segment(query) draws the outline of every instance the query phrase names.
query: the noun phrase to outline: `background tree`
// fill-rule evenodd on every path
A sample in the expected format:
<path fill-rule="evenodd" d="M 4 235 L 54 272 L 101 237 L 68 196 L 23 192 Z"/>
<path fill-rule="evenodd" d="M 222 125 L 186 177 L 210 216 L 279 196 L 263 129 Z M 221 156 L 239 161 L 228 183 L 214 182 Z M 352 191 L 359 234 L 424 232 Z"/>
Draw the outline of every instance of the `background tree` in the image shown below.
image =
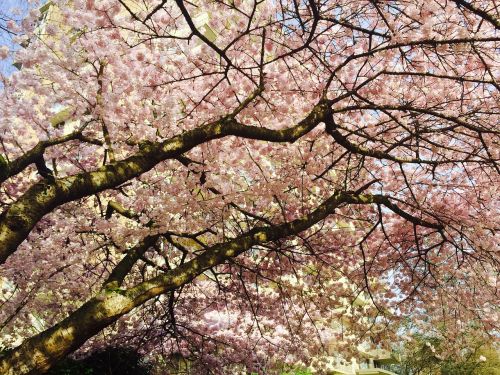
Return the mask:
<path fill-rule="evenodd" d="M 379 344 L 396 332 L 394 323 L 406 316 L 425 323 L 420 315 L 476 321 L 480 330 L 497 330 L 498 236 L 498 60 L 498 7 L 494 1 L 181 1 L 56 0 L 40 25 L 41 14 L 34 10 L 19 24 L 11 24 L 27 47 L 15 53 L 14 59 L 23 69 L 4 80 L 0 110 L 1 180 L 0 255 L 3 284 L 0 327 L 4 347 L 14 347 L 0 361 L 2 374 L 41 373 L 76 349 L 98 348 L 109 343 L 135 345 L 152 355 L 195 357 L 202 368 L 223 372 L 237 365 L 269 374 L 272 362 L 305 363 L 328 348 L 348 352 L 364 339 Z M 369 304 L 358 303 L 362 294 L 370 300 Z"/>
<path fill-rule="evenodd" d="M 429 374 L 452 375 L 495 375 L 500 373 L 500 359 L 497 345 L 491 338 L 480 336 L 472 329 L 456 331 L 458 338 L 450 343 L 440 335 L 434 335 L 429 332 L 425 334 L 416 333 L 405 343 L 402 355 L 402 360 L 398 367 L 402 375 L 424 375 Z M 443 326 L 439 331 L 444 332 Z"/>

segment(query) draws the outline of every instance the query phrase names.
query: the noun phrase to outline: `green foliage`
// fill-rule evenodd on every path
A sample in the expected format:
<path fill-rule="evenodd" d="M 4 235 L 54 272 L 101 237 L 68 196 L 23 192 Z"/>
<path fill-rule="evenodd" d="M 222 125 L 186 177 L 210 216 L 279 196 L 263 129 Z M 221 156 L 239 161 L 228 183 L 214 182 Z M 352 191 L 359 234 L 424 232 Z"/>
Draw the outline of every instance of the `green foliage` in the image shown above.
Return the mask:
<path fill-rule="evenodd" d="M 282 373 L 281 375 L 312 375 L 312 373 L 310 370 L 306 369 L 294 369 L 290 371 Z"/>
<path fill-rule="evenodd" d="M 500 352 L 491 346 L 485 345 L 476 350 L 461 361 L 455 361 L 448 359 L 442 362 L 440 367 L 441 375 L 500 375 Z M 485 361 L 480 361 L 480 357 L 484 357 Z"/>
<path fill-rule="evenodd" d="M 72 360 L 66 360 L 61 364 L 52 370 L 47 374 L 54 375 L 96 375 L 93 368 L 89 367 L 84 363 Z"/>
<path fill-rule="evenodd" d="M 104 350 L 95 352 L 80 360 L 67 359 L 47 373 L 50 375 L 147 375 L 151 373 L 149 366 L 143 362 L 141 356 L 134 350 L 127 348 L 110 347 Z"/>
<path fill-rule="evenodd" d="M 0 155 L 0 177 L 4 177 L 7 176 L 7 171 L 8 163 L 7 161 L 1 153 Z"/>

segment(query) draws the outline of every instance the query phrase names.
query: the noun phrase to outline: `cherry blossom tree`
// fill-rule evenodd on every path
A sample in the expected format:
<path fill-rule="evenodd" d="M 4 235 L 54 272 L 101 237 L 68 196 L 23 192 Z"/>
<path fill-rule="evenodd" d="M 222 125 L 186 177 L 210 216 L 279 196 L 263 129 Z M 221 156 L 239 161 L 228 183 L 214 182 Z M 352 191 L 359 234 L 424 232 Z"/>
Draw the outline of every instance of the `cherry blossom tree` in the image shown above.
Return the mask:
<path fill-rule="evenodd" d="M 499 86 L 499 9 L 496 1 L 214 0 L 54 0 L 46 14 L 33 9 L 22 22 L 5 25 L 25 47 L 16 52 L 1 46 L 0 58 L 12 57 L 22 67 L 17 73 L 2 77 L 0 132 L 1 213 L 0 218 L 1 301 L 0 326 L 3 347 L 9 348 L 0 359 L 2 374 L 41 374 L 70 353 L 118 343 L 139 346 L 144 352 L 166 359 L 180 356 L 198 362 L 201 373 L 236 373 L 234 365 L 269 374 L 273 363 L 307 363 L 330 350 L 347 353 L 363 340 L 379 345 L 397 333 L 397 322 L 409 317 L 423 325 L 430 319 L 475 321 L 478 330 L 493 332 L 498 328 L 498 286 Z"/>

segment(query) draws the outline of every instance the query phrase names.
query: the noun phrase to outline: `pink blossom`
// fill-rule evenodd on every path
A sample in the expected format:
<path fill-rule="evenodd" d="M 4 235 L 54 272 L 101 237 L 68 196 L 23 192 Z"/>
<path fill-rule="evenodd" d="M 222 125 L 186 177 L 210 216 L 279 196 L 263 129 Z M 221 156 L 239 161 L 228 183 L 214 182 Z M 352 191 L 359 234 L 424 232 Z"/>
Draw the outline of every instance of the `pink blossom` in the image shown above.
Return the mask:
<path fill-rule="evenodd" d="M 0 49 L 0 60 L 3 60 L 7 58 L 9 54 L 9 48 L 6 46 L 1 46 Z"/>

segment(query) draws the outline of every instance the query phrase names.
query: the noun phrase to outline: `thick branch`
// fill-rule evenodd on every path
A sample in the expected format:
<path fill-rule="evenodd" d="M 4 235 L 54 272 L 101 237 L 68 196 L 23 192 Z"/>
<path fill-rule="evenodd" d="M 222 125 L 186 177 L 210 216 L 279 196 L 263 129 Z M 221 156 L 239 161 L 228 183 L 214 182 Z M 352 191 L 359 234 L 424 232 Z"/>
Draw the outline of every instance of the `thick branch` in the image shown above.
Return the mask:
<path fill-rule="evenodd" d="M 296 220 L 279 225 L 256 228 L 230 241 L 210 247 L 206 251 L 195 258 L 166 273 L 139 284 L 127 290 L 116 289 L 117 284 L 124 278 L 123 274 L 117 277 L 117 273 L 128 273 L 134 262 L 121 261 L 108 280 L 116 281 L 112 289 L 107 289 L 100 295 L 91 299 L 59 323 L 45 331 L 29 339 L 6 355 L 0 362 L 0 373 L 7 375 L 37 374 L 45 372 L 65 356 L 78 348 L 87 340 L 134 308 L 155 297 L 177 289 L 188 283 L 203 272 L 239 255 L 254 246 L 300 233 L 327 217 L 340 205 L 345 203 L 366 204 L 371 203 L 367 196 L 344 193 L 336 193 L 308 215 Z M 144 246 L 139 246 L 138 249 L 146 248 L 146 242 L 153 238 L 143 241 Z M 143 251 L 139 250 L 131 258 Z"/>
<path fill-rule="evenodd" d="M 452 0 L 459 6 L 461 6 L 467 9 L 478 16 L 492 24 L 497 30 L 500 30 L 500 21 L 492 15 L 491 15 L 485 11 L 476 7 L 467 1 L 463 0 Z"/>
<path fill-rule="evenodd" d="M 325 201 L 315 210 L 301 218 L 282 224 L 255 228 L 236 238 L 207 248 L 205 252 L 172 270 L 125 290 L 117 288 L 138 259 L 156 240 L 155 236 L 148 237 L 128 254 L 116 267 L 105 283 L 107 287 L 101 295 L 93 298 L 61 322 L 28 340 L 8 354 L 0 363 L 1 374 L 13 375 L 43 373 L 65 356 L 78 348 L 87 340 L 134 308 L 157 296 L 173 291 L 187 284 L 205 271 L 236 257 L 255 246 L 299 234 L 329 216 L 340 206 L 346 204 L 382 204 L 404 218 L 416 224 L 437 228 L 442 228 L 438 225 L 411 216 L 389 201 L 386 196 L 365 194 L 358 193 L 359 188 L 357 192 L 337 192 Z M 364 188 L 371 186 L 367 184 Z"/>
<path fill-rule="evenodd" d="M 106 219 L 110 219 L 114 211 L 121 215 L 129 219 L 134 220 L 138 220 L 139 216 L 137 213 L 135 213 L 131 210 L 124 207 L 119 203 L 115 201 L 109 201 L 108 204 L 106 211 L 105 216 Z"/>
<path fill-rule="evenodd" d="M 74 140 L 80 140 L 84 142 L 102 145 L 100 141 L 95 139 L 91 139 L 82 135 L 81 131 L 77 131 L 54 139 L 38 142 L 37 145 L 16 159 L 11 162 L 6 164 L 5 167 L 0 170 L 0 183 L 17 174 L 23 171 L 25 168 L 34 163 L 41 158 L 48 147 L 57 145 Z"/>
<path fill-rule="evenodd" d="M 115 267 L 111 273 L 103 284 L 103 289 L 111 289 L 119 287 L 123 282 L 125 278 L 135 264 L 146 252 L 149 248 L 153 246 L 158 239 L 159 235 L 153 236 L 148 236 L 142 241 L 127 252 L 127 253 Z"/>
<path fill-rule="evenodd" d="M 228 136 L 238 136 L 243 138 L 275 142 L 293 142 L 310 131 L 322 121 L 328 108 L 327 104 L 323 101 L 314 107 L 310 114 L 296 125 L 282 130 L 272 130 L 265 128 L 243 125 L 239 123 L 232 117 L 227 117 L 186 132 L 160 143 L 151 143 L 144 146 L 141 151 L 123 160 L 103 166 L 95 171 L 82 173 L 57 180 L 53 182 L 43 181 L 34 185 L 2 214 L 0 218 L 0 263 L 4 263 L 7 258 L 14 252 L 22 241 L 27 237 L 31 230 L 42 217 L 60 205 L 115 187 L 148 171 L 160 162 L 168 159 L 177 158 L 187 151 L 203 143 Z"/>

